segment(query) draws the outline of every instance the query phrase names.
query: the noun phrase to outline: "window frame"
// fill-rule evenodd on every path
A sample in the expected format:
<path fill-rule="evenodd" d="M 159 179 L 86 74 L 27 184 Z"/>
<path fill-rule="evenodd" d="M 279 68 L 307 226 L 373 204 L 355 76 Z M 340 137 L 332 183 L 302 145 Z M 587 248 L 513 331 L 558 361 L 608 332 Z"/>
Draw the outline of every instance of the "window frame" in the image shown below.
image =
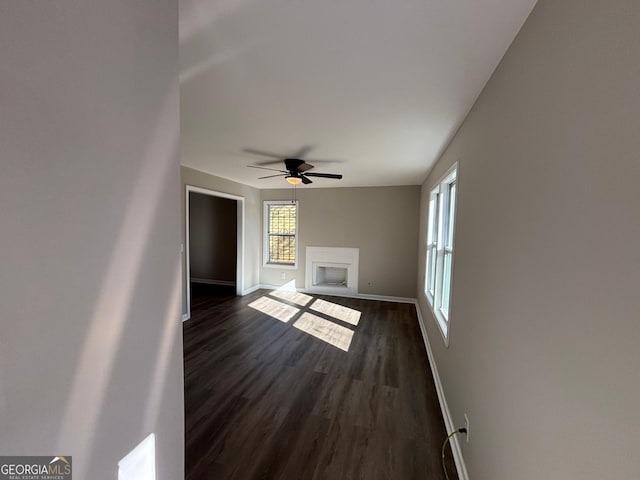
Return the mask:
<path fill-rule="evenodd" d="M 457 212 L 458 174 L 458 164 L 454 163 L 429 192 L 429 200 L 425 252 L 426 256 L 425 263 L 424 294 L 433 313 L 445 343 L 448 347 L 451 319 L 451 297 L 453 280 L 455 241 L 455 228 Z M 445 285 L 445 266 L 449 258 L 448 285 Z"/>
<path fill-rule="evenodd" d="M 263 202 L 263 267 L 269 268 L 288 269 L 297 269 L 299 257 L 299 218 L 300 210 L 298 201 L 286 200 L 268 200 Z M 295 237 L 295 260 L 293 264 L 283 263 L 277 263 L 269 262 L 269 213 L 271 205 L 283 205 L 288 206 L 295 205 L 296 209 L 296 221 L 294 239 Z"/>
<path fill-rule="evenodd" d="M 425 283 L 425 293 L 430 303 L 432 303 L 435 296 L 436 274 L 434 266 L 437 265 L 437 255 L 438 235 L 439 229 L 436 221 L 439 217 L 439 196 L 440 190 L 439 185 L 429 193 L 429 207 L 427 221 L 427 233 Z"/>

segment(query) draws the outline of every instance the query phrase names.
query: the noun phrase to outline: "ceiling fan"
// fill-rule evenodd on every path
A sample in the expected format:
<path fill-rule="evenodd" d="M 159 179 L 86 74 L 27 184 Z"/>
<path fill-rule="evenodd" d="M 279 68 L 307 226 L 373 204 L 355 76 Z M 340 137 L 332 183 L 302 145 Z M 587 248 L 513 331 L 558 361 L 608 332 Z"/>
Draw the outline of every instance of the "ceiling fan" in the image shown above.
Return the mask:
<path fill-rule="evenodd" d="M 337 179 L 342 179 L 342 174 L 334 174 L 314 172 L 308 172 L 315 167 L 299 158 L 282 158 L 273 154 L 250 149 L 246 149 L 246 152 L 256 154 L 279 158 L 277 162 L 268 162 L 255 165 L 248 165 L 248 167 L 281 172 L 277 174 L 260 177 L 258 179 L 263 179 L 283 176 L 288 183 L 292 185 L 307 184 L 313 183 L 309 177 L 313 177 Z M 275 164 L 284 162 L 284 170 L 266 167 L 261 165 Z M 304 148 L 303 151 L 297 153 L 307 153 Z"/>

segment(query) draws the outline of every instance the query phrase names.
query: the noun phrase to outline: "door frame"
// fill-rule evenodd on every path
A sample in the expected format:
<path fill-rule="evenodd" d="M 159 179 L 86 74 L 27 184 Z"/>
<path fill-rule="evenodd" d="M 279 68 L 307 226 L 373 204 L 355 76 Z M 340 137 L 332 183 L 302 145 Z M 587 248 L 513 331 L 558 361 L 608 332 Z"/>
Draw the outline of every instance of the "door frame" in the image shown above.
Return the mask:
<path fill-rule="evenodd" d="M 236 239 L 237 243 L 236 264 L 236 295 L 241 296 L 244 290 L 244 222 L 245 212 L 244 197 L 190 185 L 186 185 L 185 192 L 185 278 L 186 304 L 186 313 L 183 318 L 183 321 L 189 319 L 191 315 L 191 299 L 190 276 L 190 251 L 189 224 L 190 204 L 189 199 L 190 193 L 197 193 L 227 199 L 235 200 L 237 207 L 237 228 Z"/>

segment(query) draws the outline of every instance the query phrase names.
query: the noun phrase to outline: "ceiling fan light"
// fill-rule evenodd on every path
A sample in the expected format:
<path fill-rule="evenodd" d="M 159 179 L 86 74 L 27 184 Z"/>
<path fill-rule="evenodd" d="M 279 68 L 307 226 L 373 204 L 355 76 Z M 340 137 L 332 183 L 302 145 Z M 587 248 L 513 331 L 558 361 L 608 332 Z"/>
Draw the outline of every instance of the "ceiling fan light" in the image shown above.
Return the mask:
<path fill-rule="evenodd" d="M 286 176 L 285 179 L 289 184 L 294 185 L 298 185 L 302 183 L 302 179 L 300 177 L 296 176 L 293 176 L 289 175 L 291 176 Z"/>

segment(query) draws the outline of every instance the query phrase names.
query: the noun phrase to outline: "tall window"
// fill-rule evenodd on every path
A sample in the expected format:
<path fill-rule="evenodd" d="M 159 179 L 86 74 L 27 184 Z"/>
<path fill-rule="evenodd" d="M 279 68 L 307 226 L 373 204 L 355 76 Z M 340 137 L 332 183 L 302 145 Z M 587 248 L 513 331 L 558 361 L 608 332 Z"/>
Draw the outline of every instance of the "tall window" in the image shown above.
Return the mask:
<path fill-rule="evenodd" d="M 453 261 L 456 199 L 457 185 L 457 166 L 454 166 L 434 189 L 430 192 L 427 231 L 426 260 L 425 293 L 445 338 L 448 338 L 449 317 Z"/>
<path fill-rule="evenodd" d="M 273 201 L 266 201 L 264 205 L 265 250 L 265 265 L 296 267 L 297 247 L 297 216 L 298 206 L 297 202 Z"/>

